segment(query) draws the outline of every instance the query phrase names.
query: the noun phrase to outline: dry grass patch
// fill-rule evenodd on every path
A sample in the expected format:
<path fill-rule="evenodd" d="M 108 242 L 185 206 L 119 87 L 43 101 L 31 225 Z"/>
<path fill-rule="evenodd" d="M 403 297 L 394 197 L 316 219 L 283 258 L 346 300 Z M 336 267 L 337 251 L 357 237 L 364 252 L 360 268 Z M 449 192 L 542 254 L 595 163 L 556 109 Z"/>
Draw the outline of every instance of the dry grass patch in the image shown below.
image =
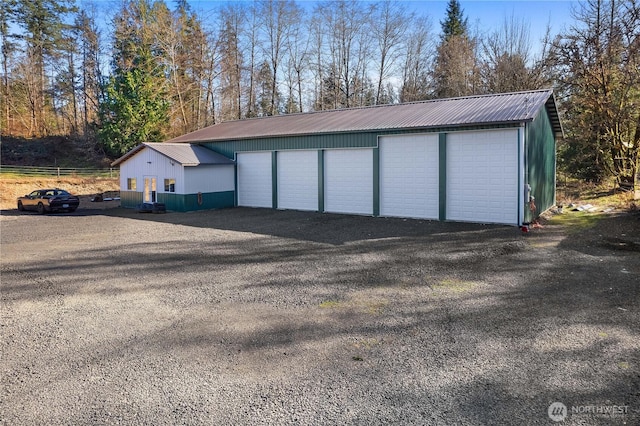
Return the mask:
<path fill-rule="evenodd" d="M 0 209 L 16 209 L 16 198 L 29 193 L 35 189 L 57 187 L 68 191 L 75 195 L 82 196 L 88 196 L 111 191 L 119 191 L 119 178 L 79 177 L 62 177 L 58 178 L 14 176 L 3 176 L 0 179 Z"/>
<path fill-rule="evenodd" d="M 462 293 L 471 290 L 476 287 L 479 283 L 472 281 L 468 281 L 456 279 L 445 279 L 440 281 L 436 284 L 432 286 L 434 290 L 441 290 L 456 293 Z"/>

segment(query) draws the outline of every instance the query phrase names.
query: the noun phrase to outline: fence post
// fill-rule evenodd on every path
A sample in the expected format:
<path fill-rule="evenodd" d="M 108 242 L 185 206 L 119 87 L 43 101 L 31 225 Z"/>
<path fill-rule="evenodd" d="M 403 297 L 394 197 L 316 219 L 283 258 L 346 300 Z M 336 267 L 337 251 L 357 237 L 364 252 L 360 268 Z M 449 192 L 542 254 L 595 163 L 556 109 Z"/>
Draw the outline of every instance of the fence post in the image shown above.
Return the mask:
<path fill-rule="evenodd" d="M 60 178 L 60 167 L 58 167 L 57 170 L 57 177 Z"/>

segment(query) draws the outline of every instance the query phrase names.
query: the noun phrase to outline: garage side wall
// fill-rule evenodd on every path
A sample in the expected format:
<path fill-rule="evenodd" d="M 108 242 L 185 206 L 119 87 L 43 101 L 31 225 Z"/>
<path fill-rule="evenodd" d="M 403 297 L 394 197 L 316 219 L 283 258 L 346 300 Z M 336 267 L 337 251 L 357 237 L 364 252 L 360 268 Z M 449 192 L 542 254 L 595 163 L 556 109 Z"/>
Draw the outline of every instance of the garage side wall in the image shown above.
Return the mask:
<path fill-rule="evenodd" d="M 234 175 L 234 165 L 230 164 L 228 165 L 201 165 L 193 167 L 185 167 L 184 174 L 184 189 L 183 193 L 188 194 L 201 192 L 202 193 L 207 193 L 233 191 L 235 190 Z"/>
<path fill-rule="evenodd" d="M 525 222 L 530 222 L 555 204 L 556 170 L 556 143 L 550 119 L 546 109 L 542 109 L 534 120 L 527 124 L 526 131 L 526 181 L 531 187 L 531 193 L 535 198 L 535 213 L 531 210 L 529 205 L 524 206 Z"/>

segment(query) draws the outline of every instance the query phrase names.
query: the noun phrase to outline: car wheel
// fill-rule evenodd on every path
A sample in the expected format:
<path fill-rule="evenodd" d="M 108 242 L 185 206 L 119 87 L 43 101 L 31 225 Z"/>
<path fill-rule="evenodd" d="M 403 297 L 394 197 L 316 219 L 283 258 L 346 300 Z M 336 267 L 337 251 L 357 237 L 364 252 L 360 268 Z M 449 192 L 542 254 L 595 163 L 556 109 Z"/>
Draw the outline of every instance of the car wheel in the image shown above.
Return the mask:
<path fill-rule="evenodd" d="M 23 205 L 21 201 L 18 201 L 17 206 L 18 210 L 22 212 L 23 211 L 25 210 Z"/>
<path fill-rule="evenodd" d="M 47 211 L 46 210 L 44 206 L 43 203 L 38 203 L 37 207 L 37 211 L 39 214 L 43 214 Z"/>

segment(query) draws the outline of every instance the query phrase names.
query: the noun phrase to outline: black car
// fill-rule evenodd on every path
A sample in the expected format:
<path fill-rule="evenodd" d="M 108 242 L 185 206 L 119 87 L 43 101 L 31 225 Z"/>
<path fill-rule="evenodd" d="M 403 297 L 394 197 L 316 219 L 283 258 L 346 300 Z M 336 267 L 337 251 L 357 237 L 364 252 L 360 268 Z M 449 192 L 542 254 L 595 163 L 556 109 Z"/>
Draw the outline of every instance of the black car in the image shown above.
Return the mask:
<path fill-rule="evenodd" d="M 41 214 L 48 212 L 61 211 L 66 211 L 73 212 L 78 208 L 79 202 L 79 198 L 64 190 L 55 188 L 53 189 L 42 189 L 36 190 L 27 195 L 18 198 L 17 203 L 17 207 L 19 211 L 30 210 L 34 210 Z"/>

